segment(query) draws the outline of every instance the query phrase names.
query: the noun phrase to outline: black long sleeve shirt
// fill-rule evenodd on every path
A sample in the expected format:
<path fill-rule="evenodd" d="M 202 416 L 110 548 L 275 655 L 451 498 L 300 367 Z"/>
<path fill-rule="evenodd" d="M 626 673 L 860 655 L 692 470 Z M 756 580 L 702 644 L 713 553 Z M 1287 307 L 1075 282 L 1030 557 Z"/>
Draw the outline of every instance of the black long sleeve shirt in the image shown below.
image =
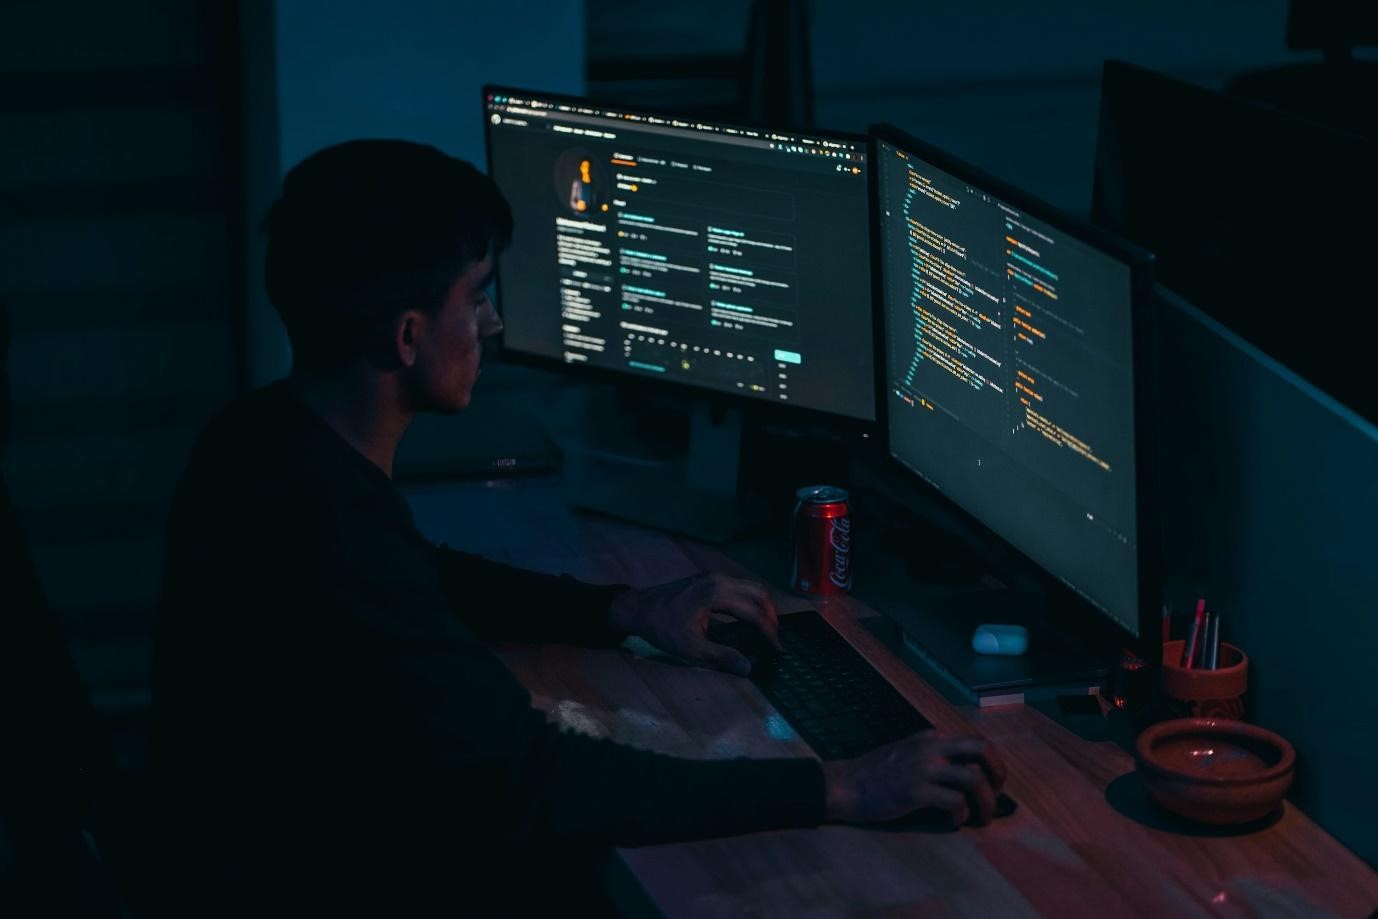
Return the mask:
<path fill-rule="evenodd" d="M 415 527 L 408 507 L 388 477 L 340 438 L 282 383 L 246 395 L 221 413 L 198 439 L 170 515 L 163 603 L 157 626 L 150 761 L 183 871 L 228 859 L 246 873 L 313 852 L 356 871 L 403 873 L 417 883 L 501 874 L 554 839 L 579 844 L 638 844 L 816 824 L 822 819 L 824 792 L 820 766 L 812 760 L 686 761 L 562 731 L 532 707 L 528 693 L 484 643 L 485 639 L 539 640 L 611 646 L 621 639 L 607 625 L 608 606 L 617 589 L 519 570 L 428 544 Z"/>

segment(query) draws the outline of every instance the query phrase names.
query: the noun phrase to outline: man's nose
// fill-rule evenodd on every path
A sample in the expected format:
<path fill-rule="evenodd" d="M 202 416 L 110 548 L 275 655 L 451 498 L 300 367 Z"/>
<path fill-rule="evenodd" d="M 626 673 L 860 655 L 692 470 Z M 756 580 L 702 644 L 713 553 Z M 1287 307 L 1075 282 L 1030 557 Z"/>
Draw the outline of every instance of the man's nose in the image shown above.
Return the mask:
<path fill-rule="evenodd" d="M 484 307 L 481 317 L 479 332 L 480 336 L 485 338 L 493 336 L 501 332 L 504 327 L 501 318 L 494 307 L 490 303 Z"/>

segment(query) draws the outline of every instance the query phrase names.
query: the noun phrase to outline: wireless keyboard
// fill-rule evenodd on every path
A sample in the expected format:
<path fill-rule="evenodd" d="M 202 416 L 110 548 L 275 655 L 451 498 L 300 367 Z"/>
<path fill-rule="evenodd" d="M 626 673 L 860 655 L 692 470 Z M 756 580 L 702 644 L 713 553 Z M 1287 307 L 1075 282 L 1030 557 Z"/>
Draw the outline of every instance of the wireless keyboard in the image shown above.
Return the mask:
<path fill-rule="evenodd" d="M 785 719 L 823 760 L 849 759 L 932 726 L 928 721 L 823 618 L 813 610 L 780 616 L 779 632 L 783 653 L 772 647 L 753 625 L 741 622 L 714 623 L 707 632 L 710 639 L 736 648 L 752 662 L 751 678 Z"/>

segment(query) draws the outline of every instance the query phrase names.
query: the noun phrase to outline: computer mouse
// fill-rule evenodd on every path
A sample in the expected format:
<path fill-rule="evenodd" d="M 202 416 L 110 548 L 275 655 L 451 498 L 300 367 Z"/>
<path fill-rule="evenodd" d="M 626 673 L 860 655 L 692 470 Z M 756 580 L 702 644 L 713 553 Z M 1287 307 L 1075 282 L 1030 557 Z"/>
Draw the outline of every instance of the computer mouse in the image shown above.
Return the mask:
<path fill-rule="evenodd" d="M 975 630 L 972 637 L 972 647 L 977 653 L 996 655 L 1016 656 L 1024 653 L 1028 646 L 1028 631 L 1023 626 L 1003 624 L 981 624 Z"/>

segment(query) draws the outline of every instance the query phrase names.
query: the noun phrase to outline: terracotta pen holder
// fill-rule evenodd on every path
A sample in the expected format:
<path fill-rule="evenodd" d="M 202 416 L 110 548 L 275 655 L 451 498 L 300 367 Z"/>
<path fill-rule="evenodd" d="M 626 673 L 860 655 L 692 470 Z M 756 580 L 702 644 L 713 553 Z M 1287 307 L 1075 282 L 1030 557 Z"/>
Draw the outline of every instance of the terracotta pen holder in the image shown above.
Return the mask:
<path fill-rule="evenodd" d="M 1242 720 L 1244 715 L 1244 698 L 1248 682 L 1248 656 L 1236 646 L 1221 642 L 1216 669 L 1186 669 L 1179 666 L 1184 640 L 1164 642 L 1161 681 L 1163 693 L 1181 716 L 1188 717 Z"/>

